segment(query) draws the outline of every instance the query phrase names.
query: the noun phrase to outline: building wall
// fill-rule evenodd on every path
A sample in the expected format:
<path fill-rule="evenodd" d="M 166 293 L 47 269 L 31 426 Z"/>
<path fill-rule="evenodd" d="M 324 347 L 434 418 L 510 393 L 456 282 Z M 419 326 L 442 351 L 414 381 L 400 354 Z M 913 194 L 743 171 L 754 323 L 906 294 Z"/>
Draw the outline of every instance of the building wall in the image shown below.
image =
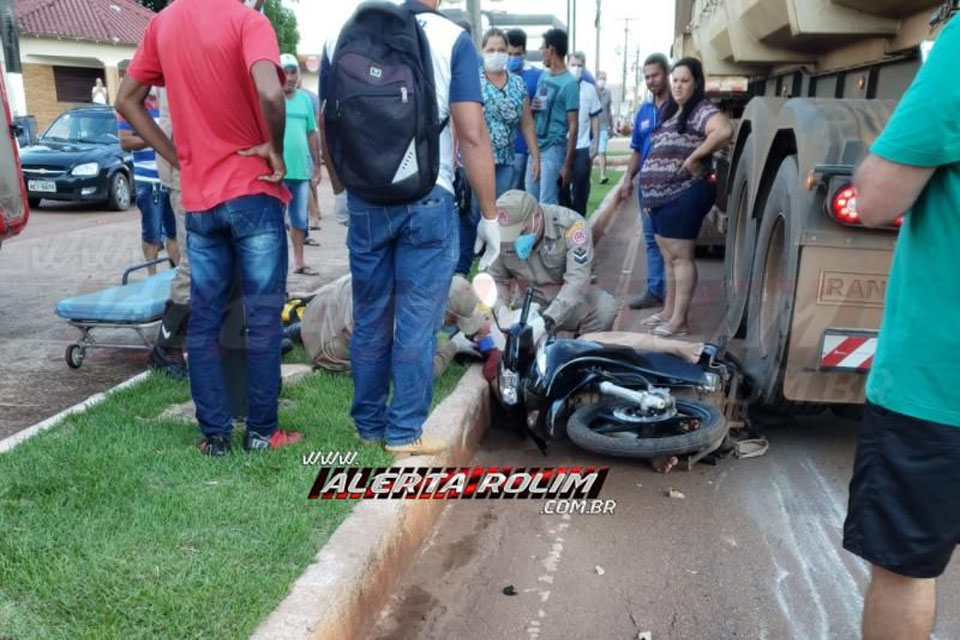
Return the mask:
<path fill-rule="evenodd" d="M 26 99 L 27 113 L 36 117 L 41 132 L 61 113 L 77 104 L 57 102 L 53 74 L 53 66 L 69 66 L 101 69 L 111 102 L 115 99 L 119 84 L 118 65 L 123 61 L 131 59 L 136 49 L 135 45 L 97 43 L 71 40 L 61 40 L 23 36 L 20 41 Z"/>
<path fill-rule="evenodd" d="M 58 102 L 57 98 L 52 65 L 34 64 L 23 64 L 22 67 L 28 114 L 36 118 L 40 133 L 44 131 L 62 112 L 79 105 L 75 103 Z"/>

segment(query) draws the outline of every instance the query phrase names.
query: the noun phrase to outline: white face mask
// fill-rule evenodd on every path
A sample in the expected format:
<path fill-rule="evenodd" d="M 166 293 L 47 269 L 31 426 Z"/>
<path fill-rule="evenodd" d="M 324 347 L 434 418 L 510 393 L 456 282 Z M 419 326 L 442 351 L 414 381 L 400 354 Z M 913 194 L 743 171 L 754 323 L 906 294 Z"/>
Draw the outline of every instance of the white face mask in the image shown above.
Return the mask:
<path fill-rule="evenodd" d="M 494 52 L 490 53 L 484 53 L 484 67 L 487 71 L 496 72 L 500 72 L 506 70 L 509 60 L 509 55 L 505 52 Z"/>
<path fill-rule="evenodd" d="M 569 70 L 573 75 L 577 81 L 581 80 L 583 73 L 583 67 L 579 66 L 569 66 Z"/>
<path fill-rule="evenodd" d="M 596 84 L 598 89 L 604 89 L 606 85 L 606 80 L 604 79 L 598 79 Z"/>

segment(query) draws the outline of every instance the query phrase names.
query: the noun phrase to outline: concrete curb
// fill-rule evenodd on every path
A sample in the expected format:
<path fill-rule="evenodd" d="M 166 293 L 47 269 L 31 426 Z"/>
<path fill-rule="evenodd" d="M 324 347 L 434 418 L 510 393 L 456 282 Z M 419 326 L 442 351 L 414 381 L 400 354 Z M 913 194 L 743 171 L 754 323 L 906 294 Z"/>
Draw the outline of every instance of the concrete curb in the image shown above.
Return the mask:
<path fill-rule="evenodd" d="M 596 246 L 614 219 L 623 201 L 620 196 L 620 190 L 625 179 L 626 181 L 626 173 L 624 173 L 613 189 L 611 189 L 595 212 L 591 216 L 589 222 L 594 244 Z"/>
<path fill-rule="evenodd" d="M 62 411 L 53 416 L 16 433 L 0 442 L 0 454 L 6 453 L 24 441 L 58 424 L 70 415 L 80 413 L 102 402 L 111 394 L 138 384 L 148 376 L 149 372 L 145 371 L 103 392 L 92 395 L 85 400 Z"/>
<path fill-rule="evenodd" d="M 289 594 L 251 636 L 255 640 L 348 640 L 361 637 L 374 621 L 421 544 L 429 535 L 444 505 L 443 501 L 398 500 L 376 501 L 369 500 L 360 502 L 315 557 L 314 561 L 292 586 Z M 450 448 L 440 456 L 406 458 L 397 466 L 462 466 L 468 463 L 490 421 L 489 386 L 479 366 L 473 366 L 463 377 L 454 392 L 435 409 L 424 426 L 424 430 L 450 443 Z"/>

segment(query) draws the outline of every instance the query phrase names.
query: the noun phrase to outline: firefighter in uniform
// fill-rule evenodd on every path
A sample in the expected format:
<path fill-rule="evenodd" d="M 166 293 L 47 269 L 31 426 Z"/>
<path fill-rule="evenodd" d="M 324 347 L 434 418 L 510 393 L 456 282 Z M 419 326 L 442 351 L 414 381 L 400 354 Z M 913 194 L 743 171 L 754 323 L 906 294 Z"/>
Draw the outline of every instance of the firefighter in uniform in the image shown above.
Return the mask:
<path fill-rule="evenodd" d="M 346 275 L 318 290 L 303 312 L 299 328 L 287 329 L 286 333 L 288 337 L 302 341 L 313 364 L 325 370 L 338 373 L 347 373 L 351 370 L 350 355 L 350 342 L 353 331 L 352 279 L 350 275 Z M 479 301 L 469 282 L 460 276 L 455 276 L 452 281 L 446 307 L 445 324 L 456 324 L 459 333 L 448 339 L 444 336 L 439 338 L 433 360 L 435 377 L 439 377 L 458 353 L 467 353 L 474 356 L 481 355 L 476 351 L 474 341 L 490 330 L 484 315 L 476 309 Z"/>
<path fill-rule="evenodd" d="M 577 335 L 611 330 L 618 307 L 613 296 L 592 283 L 594 248 L 590 230 L 583 216 L 569 209 L 555 205 L 542 205 L 529 193 L 517 190 L 505 192 L 497 201 L 498 220 L 501 226 L 501 254 L 487 271 L 497 283 L 500 302 L 511 302 L 510 279 L 516 279 L 521 296 L 528 286 L 533 288 L 533 300 L 540 305 L 546 330 L 554 328 L 573 332 Z"/>

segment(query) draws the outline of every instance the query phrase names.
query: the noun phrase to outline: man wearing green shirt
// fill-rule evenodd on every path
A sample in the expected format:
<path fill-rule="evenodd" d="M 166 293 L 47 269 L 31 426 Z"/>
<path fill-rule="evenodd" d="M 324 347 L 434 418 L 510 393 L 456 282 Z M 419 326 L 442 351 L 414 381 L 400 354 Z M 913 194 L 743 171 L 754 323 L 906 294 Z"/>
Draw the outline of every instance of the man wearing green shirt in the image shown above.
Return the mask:
<path fill-rule="evenodd" d="M 284 161 L 288 170 L 284 182 L 293 195 L 287 209 L 288 226 L 294 255 L 295 273 L 304 275 L 315 276 L 320 274 L 304 263 L 304 243 L 308 228 L 309 190 L 316 187 L 320 180 L 320 147 L 316 115 L 310 98 L 298 89 L 300 78 L 299 60 L 291 54 L 283 54 L 280 60 L 286 75 L 284 88 L 286 99 L 286 124 L 284 140 Z"/>
<path fill-rule="evenodd" d="M 844 528 L 844 547 L 873 564 L 872 579 L 865 599 L 863 637 L 868 640 L 929 638 L 935 619 L 935 578 L 942 574 L 960 537 L 960 337 L 960 275 L 958 271 L 960 243 L 960 89 L 955 68 L 960 55 L 960 22 L 955 18 L 944 28 L 927 60 L 856 174 L 857 208 L 864 225 L 888 227 L 904 216 L 886 292 L 886 305 L 874 363 L 867 384 L 867 405 L 851 483 L 848 515 Z"/>
<path fill-rule="evenodd" d="M 544 34 L 541 51 L 547 72 L 541 74 L 532 106 L 534 112 L 541 165 L 539 181 L 533 179 L 532 166 L 528 166 L 525 189 L 543 204 L 559 204 L 559 191 L 568 187 L 571 181 L 578 136 L 579 84 L 566 67 L 565 61 L 568 50 L 568 37 L 566 32 L 560 29 L 551 29 Z"/>

